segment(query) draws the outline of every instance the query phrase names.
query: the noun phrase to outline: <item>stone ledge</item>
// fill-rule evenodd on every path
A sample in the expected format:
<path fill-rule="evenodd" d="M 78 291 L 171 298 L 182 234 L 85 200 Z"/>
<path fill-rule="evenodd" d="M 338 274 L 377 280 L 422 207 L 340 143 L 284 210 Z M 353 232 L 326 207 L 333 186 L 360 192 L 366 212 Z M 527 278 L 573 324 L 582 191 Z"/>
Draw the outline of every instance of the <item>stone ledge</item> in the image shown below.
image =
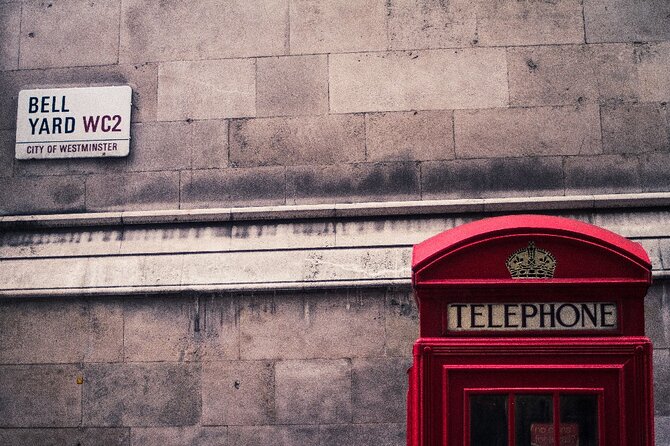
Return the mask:
<path fill-rule="evenodd" d="M 411 281 L 409 277 L 400 279 L 323 281 L 303 282 L 281 282 L 247 283 L 200 285 L 148 286 L 107 287 L 89 288 L 45 289 L 36 290 L 32 289 L 18 290 L 0 290 L 0 299 L 15 298 L 53 298 L 84 297 L 106 295 L 141 296 L 191 292 L 213 293 L 220 292 L 239 292 L 288 291 L 326 290 L 354 288 L 377 288 L 384 287 L 411 288 Z"/>
<path fill-rule="evenodd" d="M 412 246 L 436 234 L 472 220 L 509 212 L 540 211 L 588 222 L 616 232 L 641 244 L 650 255 L 655 280 L 670 280 L 670 193 L 653 194 L 460 200 L 240 208 L 189 211 L 125 212 L 97 214 L 9 217 L 3 219 L 5 230 L 0 236 L 0 298 L 137 295 L 165 293 L 259 291 L 392 287 L 410 287 Z"/>
<path fill-rule="evenodd" d="M 208 209 L 135 211 L 8 216 L 0 216 L 0 228 L 18 229 L 39 228 L 55 228 L 155 224 L 191 223 L 241 221 L 267 221 L 301 219 L 396 216 L 501 212 L 570 210 L 594 210 L 636 208 L 656 208 L 670 205 L 670 193 L 666 192 L 650 193 L 558 196 L 544 197 L 521 197 L 478 199 L 432 200 L 387 202 L 345 203 Z"/>

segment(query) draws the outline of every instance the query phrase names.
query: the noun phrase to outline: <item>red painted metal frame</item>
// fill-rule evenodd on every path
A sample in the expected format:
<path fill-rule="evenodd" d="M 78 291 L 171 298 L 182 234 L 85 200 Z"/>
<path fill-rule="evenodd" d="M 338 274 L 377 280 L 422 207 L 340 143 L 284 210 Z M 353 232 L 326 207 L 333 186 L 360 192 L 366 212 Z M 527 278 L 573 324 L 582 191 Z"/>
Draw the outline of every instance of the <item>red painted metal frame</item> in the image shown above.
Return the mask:
<path fill-rule="evenodd" d="M 643 299 L 651 280 L 651 264 L 642 247 L 618 235 L 591 225 L 563 218 L 543 216 L 511 216 L 488 219 L 464 225 L 431 238 L 415 247 L 413 259 L 413 281 L 420 319 L 420 336 L 414 347 L 414 366 L 409 370 L 408 415 L 408 446 L 458 445 L 466 444 L 465 391 L 512 388 L 550 388 L 558 392 L 562 389 L 586 391 L 604 388 L 600 405 L 599 442 L 608 446 L 653 446 L 653 419 L 651 343 L 644 336 L 644 310 Z M 616 302 L 618 309 L 618 325 L 616 330 L 534 331 L 448 331 L 447 304 L 453 303 L 553 302 Z M 528 246 L 529 242 L 552 253 L 556 259 L 555 276 L 549 279 L 512 279 L 505 265 L 506 259 L 516 250 Z M 509 377 L 516 372 L 525 382 L 518 382 Z"/>
<path fill-rule="evenodd" d="M 528 234 L 533 236 L 544 235 L 563 237 L 567 239 L 573 238 L 585 244 L 592 244 L 628 258 L 634 263 L 638 263 L 642 268 L 642 276 L 650 265 L 648 256 L 640 245 L 605 229 L 578 221 L 565 218 L 539 215 L 516 215 L 490 218 L 463 225 L 437 235 L 419 244 L 414 247 L 412 264 L 414 273 L 425 268 L 431 263 L 459 249 L 508 236 L 517 236 L 523 234 Z"/>
<path fill-rule="evenodd" d="M 559 401 L 560 395 L 588 394 L 593 395 L 597 395 L 598 399 L 597 411 L 598 433 L 598 446 L 609 446 L 604 443 L 605 431 L 604 423 L 605 419 L 603 408 L 604 404 L 604 388 L 556 388 L 550 387 L 546 388 L 536 387 L 538 388 L 516 387 L 509 388 L 505 387 L 493 387 L 491 388 L 467 388 L 463 389 L 464 411 L 463 420 L 464 444 L 468 444 L 471 438 L 470 423 L 469 396 L 473 394 L 503 394 L 508 396 L 508 444 L 512 445 L 516 445 L 515 406 L 515 398 L 517 394 L 551 394 L 553 399 L 552 420 L 554 427 L 554 445 L 560 445 L 560 406 Z M 443 437 L 445 443 L 447 442 L 446 433 Z"/>

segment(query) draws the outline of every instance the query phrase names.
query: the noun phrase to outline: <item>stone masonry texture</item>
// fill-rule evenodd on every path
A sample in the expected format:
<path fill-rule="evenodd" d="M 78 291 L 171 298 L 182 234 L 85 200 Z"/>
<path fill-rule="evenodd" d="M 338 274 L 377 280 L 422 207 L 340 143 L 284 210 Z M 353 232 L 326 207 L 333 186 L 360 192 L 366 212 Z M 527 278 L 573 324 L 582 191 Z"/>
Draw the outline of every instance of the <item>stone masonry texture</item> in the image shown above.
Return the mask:
<path fill-rule="evenodd" d="M 417 335 L 416 309 L 408 288 L 375 290 L 249 294 L 226 293 L 204 296 L 181 295 L 49 302 L 37 300 L 0 301 L 3 329 L 26 333 L 16 338 L 2 332 L 0 348 L 0 440 L 7 444 L 35 441 L 40 444 L 184 445 L 340 444 L 341 438 L 350 438 L 364 446 L 378 436 L 382 445 L 401 445 L 404 438 L 406 371 L 411 363 L 411 345 Z M 40 326 L 42 336 L 38 336 L 37 327 L 17 328 L 28 320 Z"/>
<path fill-rule="evenodd" d="M 524 195 L 666 191 L 670 182 L 670 170 L 661 168 L 669 153 L 670 129 L 667 104 L 670 100 L 670 7 L 665 0 L 560 0 L 554 1 L 474 0 L 373 0 L 365 2 L 337 0 L 204 0 L 195 7 L 185 0 L 87 2 L 83 0 L 23 1 L 0 1 L 0 213 L 4 215 L 43 213 L 206 208 L 231 206 L 487 197 L 520 193 Z M 131 155 L 121 160 L 18 161 L 13 159 L 17 92 L 27 88 L 126 84 L 133 87 Z M 533 178 L 542 178 L 544 173 L 521 170 L 525 176 L 514 180 L 505 176 L 524 164 L 519 158 L 535 159 L 541 169 L 551 164 L 551 176 L 537 188 Z M 625 157 L 616 174 L 609 171 L 613 154 Z M 589 175 L 575 177 L 575 165 Z M 29 192 L 16 199 L 17 190 Z"/>
<path fill-rule="evenodd" d="M 23 4 L 22 13 L 21 57 L 18 64 L 22 68 L 38 68 L 101 65 L 109 65 L 118 62 L 118 45 L 119 1 L 93 2 L 78 0 L 66 0 L 49 2 L 27 2 Z M 77 41 L 78 45 L 73 45 L 72 41 Z M 67 19 L 67 25 L 63 26 Z"/>
<path fill-rule="evenodd" d="M 670 3 L 666 0 L 89 0 L 0 0 L 0 216 L 132 211 L 166 211 L 257 206 L 331 204 L 449 199 L 552 197 L 670 191 Z M 165 446 L 178 445 L 404 445 L 406 373 L 419 318 L 410 290 L 404 287 L 289 292 L 205 293 L 191 292 L 138 296 L 0 299 L 0 444 Z M 23 89 L 125 85 L 132 87 L 131 153 L 121 159 L 16 160 L 14 155 L 18 93 Z M 21 279 L 36 288 L 45 280 L 68 284 L 67 267 L 94 277 L 143 278 L 147 283 L 180 285 L 181 257 L 160 256 L 155 265 L 143 260 L 142 253 L 162 231 L 149 223 L 130 245 L 110 239 L 105 226 L 88 232 L 102 250 L 138 246 L 127 270 L 110 256 L 104 268 L 88 269 L 85 257 L 62 258 L 78 251 L 62 252 L 35 236 L 31 243 L 10 247 L 29 262 L 32 255 L 47 255 L 65 271 L 55 277 L 38 270 Z M 670 322 L 668 286 L 661 280 L 646 299 L 647 333 L 655 343 L 657 444 L 670 444 Z M 219 257 L 202 255 L 206 259 L 189 273 L 204 285 L 229 279 L 238 265 L 221 264 Z M 273 250 L 284 235 L 267 236 L 273 222 L 256 226 L 257 234 L 236 234 L 230 248 L 244 254 L 251 242 L 265 241 L 270 268 Z M 670 265 L 670 247 L 651 238 L 644 241 L 656 263 Z M 192 243 L 204 252 L 221 241 L 211 234 Z M 321 221 L 333 244 L 347 237 Z M 174 235 L 171 247 L 176 251 L 196 249 Z"/>
<path fill-rule="evenodd" d="M 187 295 L 133 297 L 124 299 L 62 300 L 56 303 L 37 300 L 0 301 L 3 327 L 15 327 L 19 322 L 45 316 L 48 304 L 59 313 L 47 323 L 37 320 L 46 336 L 15 338 L 3 335 L 0 362 L 0 444 L 21 444 L 32 441 L 42 444 L 187 445 L 191 444 L 284 445 L 352 444 L 404 445 L 406 371 L 411 363 L 411 346 L 418 333 L 417 311 L 409 288 L 389 288 L 378 290 L 249 294 L 225 293 L 199 298 Z M 667 334 L 653 324 L 667 317 L 669 302 L 665 285 L 653 286 L 648 297 L 650 335 L 655 345 L 656 416 L 661 424 L 670 416 L 667 407 L 668 358 Z M 247 343 L 263 335 L 277 346 L 255 347 L 250 351 L 234 349 L 225 356 L 211 354 L 213 341 L 205 337 L 212 332 Z M 141 355 L 137 346 L 139 316 L 144 317 L 145 346 L 155 345 L 158 355 L 147 348 Z M 55 346 L 60 350 L 35 354 L 30 347 L 21 348 L 11 342 L 26 346 L 30 343 Z M 303 325 L 298 336 L 288 336 L 289 328 Z M 51 340 L 67 337 L 70 344 L 59 346 Z M 111 339 L 95 341 L 97 334 Z M 161 340 L 151 333 L 163 333 Z M 50 364 L 58 359 L 64 364 Z"/>

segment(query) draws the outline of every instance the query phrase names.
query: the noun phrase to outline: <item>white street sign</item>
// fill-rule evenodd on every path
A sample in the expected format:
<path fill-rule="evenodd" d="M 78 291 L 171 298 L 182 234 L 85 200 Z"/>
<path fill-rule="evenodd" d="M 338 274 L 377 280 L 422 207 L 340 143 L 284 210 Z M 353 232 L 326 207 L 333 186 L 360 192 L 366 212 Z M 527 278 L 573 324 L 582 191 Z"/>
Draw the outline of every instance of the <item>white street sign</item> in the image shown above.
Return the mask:
<path fill-rule="evenodd" d="M 16 143 L 15 159 L 46 159 L 69 158 L 110 157 L 121 157 L 129 155 L 130 137 L 130 121 L 132 89 L 128 86 L 109 86 L 103 87 L 41 89 L 23 90 L 19 92 L 17 116 Z"/>

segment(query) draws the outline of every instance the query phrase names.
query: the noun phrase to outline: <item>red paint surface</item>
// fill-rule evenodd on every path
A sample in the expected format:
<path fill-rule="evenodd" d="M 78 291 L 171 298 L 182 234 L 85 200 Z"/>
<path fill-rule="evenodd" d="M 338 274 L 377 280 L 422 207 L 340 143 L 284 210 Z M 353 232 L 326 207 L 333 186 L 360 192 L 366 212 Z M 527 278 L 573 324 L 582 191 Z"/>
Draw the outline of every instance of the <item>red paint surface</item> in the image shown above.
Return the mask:
<path fill-rule="evenodd" d="M 593 392 L 599 395 L 599 445 L 604 446 L 653 446 L 653 424 L 651 343 L 644 336 L 644 313 L 643 300 L 651 280 L 651 264 L 641 246 L 604 229 L 568 219 L 543 216 L 513 216 L 487 219 L 446 231 L 416 246 L 413 259 L 413 281 L 420 319 L 420 336 L 414 347 L 414 366 L 409 370 L 408 417 L 408 446 L 469 445 L 467 397 L 472 392 L 502 393 L 515 389 L 525 392 L 575 393 Z M 508 331 L 503 333 L 486 331 L 448 332 L 447 303 L 570 302 L 617 302 L 619 318 L 617 330 L 606 331 Z M 505 262 L 514 252 L 527 246 L 532 241 L 537 248 L 549 251 L 556 260 L 555 276 L 547 279 L 512 279 Z M 559 441 L 559 429 L 553 441 Z"/>

